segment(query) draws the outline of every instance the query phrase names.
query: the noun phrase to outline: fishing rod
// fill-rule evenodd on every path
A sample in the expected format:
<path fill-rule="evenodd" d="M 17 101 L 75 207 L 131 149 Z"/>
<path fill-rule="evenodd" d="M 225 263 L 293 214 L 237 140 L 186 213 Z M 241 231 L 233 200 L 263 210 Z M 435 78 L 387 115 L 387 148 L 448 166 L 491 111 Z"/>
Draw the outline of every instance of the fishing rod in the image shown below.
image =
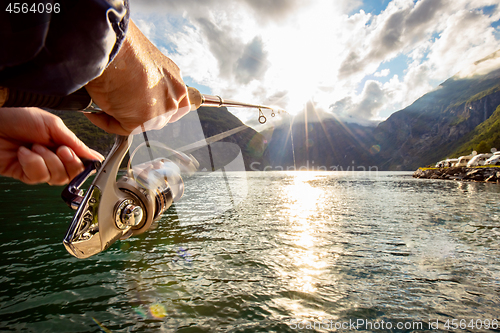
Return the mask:
<path fill-rule="evenodd" d="M 167 209 L 184 194 L 184 184 L 181 174 L 191 174 L 198 169 L 199 164 L 193 156 L 169 148 L 163 144 L 159 143 L 167 152 L 168 156 L 154 159 L 150 151 L 150 161 L 130 167 L 132 160 L 140 145 L 131 153 L 126 175 L 118 177 L 120 166 L 132 143 L 132 136 L 123 136 L 117 135 L 113 147 L 104 161 L 84 161 L 85 170 L 74 178 L 63 191 L 61 195 L 70 208 L 76 211 L 62 243 L 68 252 L 78 258 L 87 258 L 109 248 L 115 241 L 143 233 L 149 229 L 154 221 L 158 220 Z M 42 95 L 0 87 L 0 107 L 39 107 L 60 110 L 71 110 L 87 112 L 103 112 L 92 100 L 84 87 L 71 95 L 61 97 Z M 225 100 L 219 96 L 203 95 L 196 88 L 188 87 L 188 94 L 192 111 L 202 106 L 211 107 L 234 107 L 259 108 L 259 123 L 267 122 L 261 109 L 270 109 L 274 117 L 274 108 L 268 106 Z M 245 125 L 207 139 L 206 145 L 225 136 L 230 135 L 245 128 Z M 94 172 L 96 176 L 86 191 L 79 189 Z M 198 142 L 193 146 L 182 147 L 187 151 L 201 147 Z M 145 131 L 143 131 L 146 146 L 151 149 L 149 141 Z"/>
<path fill-rule="evenodd" d="M 263 113 L 262 114 L 262 109 L 267 109 L 272 111 L 271 116 L 274 117 L 275 115 L 274 110 L 276 109 L 278 113 L 285 112 L 284 110 L 264 105 L 260 105 L 247 103 L 243 103 L 238 101 L 230 100 L 226 100 L 221 97 L 217 95 L 214 96 L 210 95 L 201 94 L 198 90 L 192 87 L 188 87 L 188 94 L 191 105 L 197 109 L 201 106 L 208 107 L 236 107 L 251 108 L 255 108 L 259 109 L 259 123 L 264 124 L 267 120 Z"/>
<path fill-rule="evenodd" d="M 94 103 L 84 87 L 67 96 L 57 96 L 45 95 L 12 89 L 5 87 L 0 87 L 0 107 L 34 107 L 47 108 L 55 110 L 82 111 L 80 112 L 99 113 L 104 111 Z M 231 107 L 254 108 L 259 109 L 259 123 L 264 124 L 267 120 L 261 109 L 267 109 L 272 111 L 271 116 L 275 117 L 275 110 L 278 114 L 285 111 L 270 106 L 247 103 L 231 100 L 227 100 L 217 95 L 213 95 L 201 94 L 195 87 L 188 87 L 188 96 L 191 106 L 191 110 L 195 110 L 202 106 L 205 107 Z"/>

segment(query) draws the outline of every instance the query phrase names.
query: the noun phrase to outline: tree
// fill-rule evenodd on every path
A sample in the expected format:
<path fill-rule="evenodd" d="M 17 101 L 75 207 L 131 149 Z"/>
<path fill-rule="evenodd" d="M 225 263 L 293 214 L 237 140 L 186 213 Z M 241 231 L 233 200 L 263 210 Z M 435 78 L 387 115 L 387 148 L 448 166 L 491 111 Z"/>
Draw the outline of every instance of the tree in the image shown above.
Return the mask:
<path fill-rule="evenodd" d="M 476 150 L 478 154 L 485 153 L 489 153 L 491 148 L 486 142 L 486 141 L 483 140 L 477 145 L 475 150 Z"/>

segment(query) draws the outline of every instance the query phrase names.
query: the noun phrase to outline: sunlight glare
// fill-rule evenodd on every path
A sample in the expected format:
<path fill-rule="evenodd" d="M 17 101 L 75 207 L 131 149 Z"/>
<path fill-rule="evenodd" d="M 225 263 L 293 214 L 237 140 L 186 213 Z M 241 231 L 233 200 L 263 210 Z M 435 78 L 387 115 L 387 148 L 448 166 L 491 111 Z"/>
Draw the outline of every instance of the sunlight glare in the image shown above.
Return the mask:
<path fill-rule="evenodd" d="M 289 91 L 286 96 L 287 110 L 292 115 L 296 114 L 302 110 L 306 103 L 319 93 L 321 94 L 320 87 L 332 88 L 335 84 L 339 65 L 338 59 L 342 59 L 342 48 L 339 48 L 338 41 L 334 38 L 325 38 L 325 31 L 340 31 L 340 21 L 332 18 L 340 16 L 333 3 L 327 2 L 317 2 L 292 18 L 293 24 L 271 26 L 266 29 L 266 46 L 268 50 L 270 67 L 266 75 L 266 82 L 280 90 Z M 328 101 L 322 107 L 328 109 Z"/>
<path fill-rule="evenodd" d="M 316 217 L 317 212 L 324 210 L 325 200 L 325 193 L 321 188 L 312 186 L 309 182 L 319 178 L 317 173 L 303 171 L 305 172 L 293 172 L 294 179 L 292 184 L 288 185 L 284 190 L 284 195 L 288 198 L 287 203 L 288 210 L 286 214 L 288 217 L 290 225 L 290 235 L 295 246 L 292 250 L 292 255 L 294 264 L 297 270 L 292 273 L 295 278 L 290 281 L 290 286 L 303 292 L 307 292 L 311 293 L 316 291 L 316 279 L 320 277 L 328 263 L 324 259 L 327 255 L 318 248 L 320 241 L 317 236 L 318 231 L 325 228 L 324 222 Z"/>

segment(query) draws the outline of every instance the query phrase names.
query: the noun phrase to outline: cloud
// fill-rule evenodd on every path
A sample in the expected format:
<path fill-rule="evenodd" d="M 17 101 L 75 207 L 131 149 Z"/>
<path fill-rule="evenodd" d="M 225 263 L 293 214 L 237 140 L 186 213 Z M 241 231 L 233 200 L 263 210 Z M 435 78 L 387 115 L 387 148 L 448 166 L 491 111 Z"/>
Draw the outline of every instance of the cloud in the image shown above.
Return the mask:
<path fill-rule="evenodd" d="M 415 7 L 409 14 L 405 22 L 405 29 L 408 33 L 410 37 L 421 36 L 429 26 L 432 26 L 432 22 L 435 17 L 439 15 L 439 14 L 447 3 L 447 0 L 424 0 L 416 3 Z"/>
<path fill-rule="evenodd" d="M 231 78 L 233 64 L 238 58 L 244 45 L 237 38 L 233 38 L 231 34 L 231 27 L 219 27 L 209 20 L 205 18 L 200 18 L 196 20 L 200 28 L 201 33 L 204 35 L 205 39 L 208 43 L 210 51 L 218 61 L 219 69 L 219 75 L 223 78 Z"/>
<path fill-rule="evenodd" d="M 199 18 L 196 21 L 207 42 L 212 55 L 217 59 L 220 78 L 232 80 L 233 79 L 239 84 L 245 85 L 253 80 L 262 79 L 269 65 L 267 59 L 267 53 L 264 49 L 264 45 L 260 36 L 255 36 L 251 41 L 246 44 L 239 39 L 235 37 L 232 28 L 227 26 L 219 26 L 205 18 Z"/>
<path fill-rule="evenodd" d="M 365 59 L 379 61 L 386 58 L 385 57 L 390 53 L 401 49 L 404 44 L 404 38 L 405 27 L 404 25 L 406 18 L 411 11 L 408 9 L 404 9 L 391 14 L 389 17 L 384 23 L 378 34 L 373 38 L 372 43 L 373 46 Z"/>
<path fill-rule="evenodd" d="M 428 79 L 431 74 L 431 70 L 427 64 L 428 63 L 419 63 L 414 62 L 410 66 L 404 78 L 403 83 L 402 89 L 404 94 L 403 101 L 402 100 L 404 106 L 410 105 L 414 101 L 426 93 L 432 90 L 433 86 L 429 83 Z"/>
<path fill-rule="evenodd" d="M 372 80 L 368 80 L 365 85 L 361 96 L 357 99 L 349 96 L 342 99 L 331 105 L 330 104 L 331 111 L 345 121 L 350 122 L 355 122 L 368 124 L 370 120 L 377 116 L 380 109 L 387 101 L 386 91 L 384 91 L 382 83 Z"/>
<path fill-rule="evenodd" d="M 359 51 L 352 51 L 345 59 L 339 71 L 339 78 L 352 75 L 363 71 L 371 65 L 380 63 L 391 59 L 400 53 L 424 40 L 433 31 L 432 27 L 437 24 L 432 19 L 439 15 L 445 4 L 446 0 L 421 0 L 412 8 L 412 1 L 395 1 L 390 4 L 384 12 L 379 15 L 373 22 L 373 31 L 367 36 L 368 40 L 368 49 L 365 45 L 359 47 Z"/>
<path fill-rule="evenodd" d="M 254 12 L 257 18 L 268 20 L 281 20 L 285 18 L 292 13 L 300 8 L 300 2 L 296 0 L 275 0 L 271 1 L 265 0 L 245 0 L 245 2 Z"/>
<path fill-rule="evenodd" d="M 499 19 L 498 7 L 491 16 L 483 15 L 482 6 L 491 5 L 493 1 L 460 1 L 439 0 L 435 1 L 421 0 L 414 5 L 407 1 L 394 1 L 379 15 L 371 19 L 371 24 L 366 26 L 366 40 L 353 45 L 345 56 L 339 69 L 338 80 L 358 81 L 365 76 L 373 73 L 375 77 L 382 77 L 383 71 L 375 72 L 375 68 L 401 54 L 407 54 L 410 60 L 401 80 L 397 78 L 383 87 L 386 92 L 386 104 L 378 109 L 386 115 L 410 104 L 416 99 L 435 88 L 435 84 L 440 83 L 475 61 L 497 50 L 500 46 L 499 40 L 495 38 L 495 30 L 490 24 Z M 492 60 L 488 66 L 484 65 L 485 70 L 495 68 Z"/>
<path fill-rule="evenodd" d="M 386 68 L 387 69 L 384 69 L 378 72 L 374 73 L 374 76 L 377 77 L 385 77 L 389 75 L 390 73 L 390 69 Z"/>
<path fill-rule="evenodd" d="M 246 84 L 255 79 L 262 79 L 268 67 L 267 58 L 266 60 L 267 54 L 263 48 L 263 43 L 260 37 L 256 36 L 251 42 L 246 45 L 241 56 L 236 62 L 235 77 L 237 81 L 242 84 Z"/>
<path fill-rule="evenodd" d="M 216 11 L 223 12 L 239 11 L 242 9 L 250 16 L 262 24 L 274 21 L 280 21 L 304 7 L 307 4 L 298 0 L 275 0 L 271 1 L 263 0 L 185 0 L 181 1 L 177 0 L 134 0 L 131 6 L 132 10 L 150 13 L 157 13 L 162 10 L 167 14 L 174 14 L 181 15 L 185 13 L 194 18 L 205 17 L 207 13 Z"/>
<path fill-rule="evenodd" d="M 349 112 L 349 111 L 352 107 L 353 102 L 351 96 L 347 96 L 331 105 L 330 104 L 330 108 L 334 114 L 336 114 L 340 116 L 346 116 Z"/>
<path fill-rule="evenodd" d="M 485 57 L 494 52 L 499 48 L 499 42 L 494 36 L 494 29 L 490 25 L 490 20 L 486 20 L 484 15 L 479 11 L 472 11 L 467 9 L 457 10 L 454 14 L 449 16 L 446 21 L 447 25 L 440 35 L 429 48 L 428 60 L 424 62 L 433 70 L 429 74 L 430 78 L 441 79 L 445 79 L 454 75 L 474 62 Z"/>
<path fill-rule="evenodd" d="M 184 74 L 195 82 L 210 87 L 213 92 L 226 98 L 261 104 L 277 104 L 293 113 L 302 110 L 311 98 L 319 108 L 328 109 L 346 118 L 364 122 L 385 117 L 391 113 L 410 104 L 417 98 L 459 71 L 500 48 L 499 33 L 490 25 L 500 19 L 499 5 L 485 14 L 482 7 L 497 4 L 498 0 L 395 0 L 386 2 L 386 6 L 379 14 L 365 13 L 361 1 L 283 0 L 272 1 L 258 0 L 132 0 L 132 18 L 163 52 L 178 64 Z M 475 67 L 483 71 L 493 67 L 491 60 Z M 408 61 L 390 61 L 399 56 Z M 360 83 L 365 82 L 363 89 L 359 92 Z"/>
<path fill-rule="evenodd" d="M 139 19 L 135 21 L 135 23 L 141 32 L 149 39 L 153 39 L 154 35 L 155 27 L 154 23 L 145 21 L 146 20 Z"/>
<path fill-rule="evenodd" d="M 376 81 L 367 81 L 362 94 L 362 98 L 360 102 L 355 106 L 351 112 L 353 114 L 358 118 L 367 119 L 371 119 L 384 104 L 386 99 L 380 83 Z"/>
<path fill-rule="evenodd" d="M 485 58 L 477 61 L 472 65 L 464 69 L 456 75 L 461 78 L 467 77 L 471 77 L 475 75 L 484 75 L 489 73 L 492 71 L 500 68 L 500 49 L 492 54 Z"/>

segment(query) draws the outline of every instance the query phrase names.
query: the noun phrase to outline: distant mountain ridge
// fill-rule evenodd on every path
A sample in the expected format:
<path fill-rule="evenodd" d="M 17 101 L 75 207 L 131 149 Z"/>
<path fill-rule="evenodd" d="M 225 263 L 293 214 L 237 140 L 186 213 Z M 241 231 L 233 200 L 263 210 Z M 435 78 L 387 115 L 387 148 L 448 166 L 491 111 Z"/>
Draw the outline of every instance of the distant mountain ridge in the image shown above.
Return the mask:
<path fill-rule="evenodd" d="M 418 167 L 434 163 L 442 159 L 460 154 L 468 153 L 481 141 L 485 141 L 486 145 L 500 149 L 500 124 L 497 120 L 500 116 L 496 110 L 500 103 L 500 50 L 477 62 L 474 65 L 442 83 L 437 89 L 422 96 L 409 106 L 393 114 L 375 128 L 371 128 L 349 123 L 343 123 L 330 116 L 316 116 L 311 107 L 296 117 L 292 126 L 275 129 L 267 150 L 271 169 L 281 165 L 288 167 L 294 163 L 290 143 L 293 136 L 296 167 L 307 166 L 310 170 L 314 160 L 314 166 L 324 166 L 328 169 L 355 170 L 367 170 L 375 166 L 379 170 L 414 170 Z M 308 117 L 308 126 L 303 124 Z M 490 119 L 495 112 L 494 119 Z"/>
<path fill-rule="evenodd" d="M 449 156 L 453 156 L 458 153 L 460 145 L 464 145 L 463 138 L 470 133 L 479 125 L 488 120 L 500 103 L 500 68 L 486 75 L 478 75 L 466 78 L 452 77 L 439 86 L 439 88 L 423 96 L 406 108 L 393 114 L 375 129 L 374 136 L 381 147 L 380 157 L 382 162 L 381 169 L 393 169 L 412 170 L 424 165 L 431 164 Z M 491 144 L 500 146 L 500 142 L 491 141 Z"/>
<path fill-rule="evenodd" d="M 306 170 L 345 170 L 359 167 L 367 169 L 374 164 L 372 155 L 366 153 L 370 151 L 370 143 L 373 139 L 373 128 L 365 127 L 355 124 L 347 124 L 325 114 L 317 114 L 313 107 L 307 107 L 305 111 L 294 117 L 292 123 L 285 121 L 281 124 L 261 133 L 268 138 L 269 143 L 265 152 L 269 164 L 260 166 L 260 170 L 291 170 L 295 169 Z"/>

